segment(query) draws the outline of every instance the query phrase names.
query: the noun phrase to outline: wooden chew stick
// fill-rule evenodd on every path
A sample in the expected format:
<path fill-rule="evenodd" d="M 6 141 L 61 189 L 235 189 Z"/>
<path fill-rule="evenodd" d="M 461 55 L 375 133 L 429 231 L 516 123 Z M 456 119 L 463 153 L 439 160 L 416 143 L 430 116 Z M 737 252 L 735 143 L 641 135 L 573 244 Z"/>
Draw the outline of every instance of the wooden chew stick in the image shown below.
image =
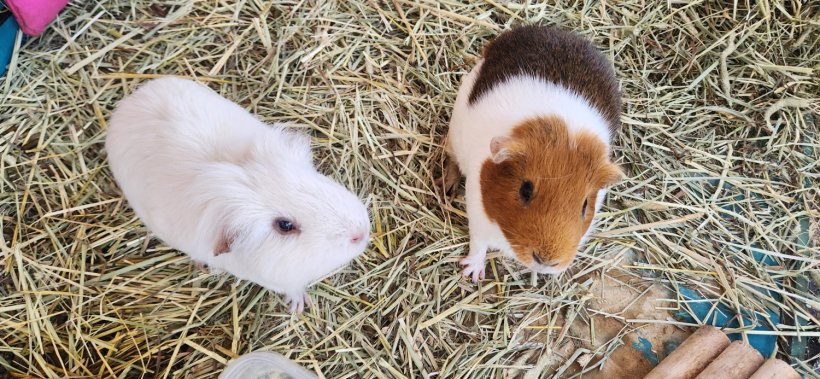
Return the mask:
<path fill-rule="evenodd" d="M 775 359 L 769 359 L 748 379 L 800 379 L 801 376 L 788 364 L 783 361 Z"/>
<path fill-rule="evenodd" d="M 691 335 L 676 349 L 645 376 L 645 379 L 692 379 L 698 374 L 729 345 L 729 339 L 724 333 L 712 326 L 704 326 Z"/>
<path fill-rule="evenodd" d="M 763 364 L 764 360 L 763 356 L 754 348 L 749 344 L 742 341 L 734 341 L 697 376 L 696 379 L 747 379 Z"/>

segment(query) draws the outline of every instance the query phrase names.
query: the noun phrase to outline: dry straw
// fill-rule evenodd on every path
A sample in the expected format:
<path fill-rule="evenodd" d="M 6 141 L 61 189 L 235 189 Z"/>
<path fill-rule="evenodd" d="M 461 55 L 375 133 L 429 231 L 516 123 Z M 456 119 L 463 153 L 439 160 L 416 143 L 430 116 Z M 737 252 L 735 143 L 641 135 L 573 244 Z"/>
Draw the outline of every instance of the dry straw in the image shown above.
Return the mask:
<path fill-rule="evenodd" d="M 741 319 L 743 331 L 765 322 L 766 307 L 781 315 L 771 334 L 778 336 L 777 353 L 804 374 L 817 368 L 818 307 L 820 148 L 820 43 L 817 5 L 810 1 L 568 1 L 550 5 L 538 2 L 363 0 L 339 1 L 177 1 L 115 0 L 72 2 L 43 37 L 22 41 L 0 89 L 0 226 L 0 377 L 210 378 L 232 357 L 257 349 L 278 351 L 327 378 L 540 377 L 594 374 L 631 334 L 658 324 L 675 329 L 689 324 L 671 317 L 690 308 L 678 291 L 684 286 L 721 301 L 734 311 L 749 310 L 762 317 Z M 145 80 L 163 74 L 196 78 L 270 122 L 291 121 L 315 137 L 315 151 L 321 170 L 357 190 L 368 202 L 374 223 L 373 243 L 364 256 L 309 291 L 315 306 L 299 317 L 287 315 L 279 298 L 254 285 L 197 271 L 186 257 L 153 239 L 124 202 L 107 168 L 103 146 L 107 118 L 117 101 Z M 441 165 L 441 143 L 458 84 L 489 37 L 517 23 L 532 21 L 563 26 L 588 35 L 614 62 L 622 84 L 625 106 L 615 154 L 630 178 L 613 190 L 601 218 L 602 232 L 585 248 L 571 271 L 558 277 L 535 277 L 509 260 L 491 259 L 487 281 L 475 286 L 460 278 L 456 261 L 467 246 L 463 196 L 446 201 L 431 184 Z M 625 289 L 624 311 L 606 309 L 603 282 Z M 625 310 L 659 290 L 644 315 Z M 614 334 L 603 335 L 605 322 L 616 323 Z"/>

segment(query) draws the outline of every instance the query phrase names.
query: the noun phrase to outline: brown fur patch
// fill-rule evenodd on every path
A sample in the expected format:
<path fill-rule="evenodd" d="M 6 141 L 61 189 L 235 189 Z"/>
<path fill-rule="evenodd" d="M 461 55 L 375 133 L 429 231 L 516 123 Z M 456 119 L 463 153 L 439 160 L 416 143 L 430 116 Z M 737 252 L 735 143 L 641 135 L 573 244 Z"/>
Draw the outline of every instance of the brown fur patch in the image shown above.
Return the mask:
<path fill-rule="evenodd" d="M 594 206 L 598 191 L 620 179 L 622 175 L 620 169 L 609 161 L 607 144 L 594 134 L 587 132 L 570 134 L 563 120 L 554 116 L 529 119 L 515 128 L 505 147 L 510 153 L 510 158 L 495 164 L 490 158 L 483 164 L 480 178 L 483 204 L 489 218 L 498 224 L 521 262 L 532 265 L 536 253 L 543 263 L 554 262 L 565 266 L 574 258 L 581 238 L 589 227 L 594 215 Z M 533 182 L 532 200 L 525 204 L 520 197 L 519 192 L 523 181 Z M 585 199 L 587 203 L 586 211 L 582 212 Z"/>
<path fill-rule="evenodd" d="M 612 66 L 605 56 L 589 42 L 578 34 L 551 27 L 535 26 L 523 26 L 504 32 L 487 45 L 483 51 L 484 62 L 481 68 L 469 98 L 471 104 L 476 102 L 481 96 L 512 76 L 528 73 L 549 82 L 559 84 L 573 90 L 585 98 L 602 114 L 613 132 L 618 128 L 621 109 L 620 95 Z"/>

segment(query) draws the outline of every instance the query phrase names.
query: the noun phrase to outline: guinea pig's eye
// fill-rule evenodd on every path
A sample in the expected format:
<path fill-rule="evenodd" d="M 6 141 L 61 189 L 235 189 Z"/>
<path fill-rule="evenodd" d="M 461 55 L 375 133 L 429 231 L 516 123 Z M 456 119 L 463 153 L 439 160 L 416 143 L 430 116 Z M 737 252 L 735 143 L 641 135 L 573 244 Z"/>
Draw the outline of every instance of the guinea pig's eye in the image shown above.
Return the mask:
<path fill-rule="evenodd" d="M 519 195 L 521 200 L 525 205 L 529 203 L 532 197 L 533 191 L 533 183 L 527 180 L 523 182 L 519 190 Z"/>
<path fill-rule="evenodd" d="M 587 210 L 588 206 L 588 199 L 585 199 L 585 200 L 582 207 L 582 211 L 581 213 L 583 219 L 586 215 Z"/>
<path fill-rule="evenodd" d="M 299 230 L 296 224 L 291 220 L 287 218 L 282 217 L 274 219 L 274 226 L 279 233 L 284 234 L 288 234 L 300 231 Z"/>

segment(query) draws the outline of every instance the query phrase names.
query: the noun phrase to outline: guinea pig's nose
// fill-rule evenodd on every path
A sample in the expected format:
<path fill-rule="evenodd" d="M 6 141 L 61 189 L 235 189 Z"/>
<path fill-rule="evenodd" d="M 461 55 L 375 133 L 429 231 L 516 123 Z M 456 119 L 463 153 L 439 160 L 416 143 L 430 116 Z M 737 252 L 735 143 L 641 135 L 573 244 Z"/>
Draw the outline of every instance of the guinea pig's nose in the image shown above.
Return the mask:
<path fill-rule="evenodd" d="M 544 261 L 539 254 L 539 252 L 533 252 L 533 261 L 534 261 L 536 265 L 542 266 L 547 269 L 553 269 L 558 267 L 561 265 L 561 261 L 557 260 Z"/>
<path fill-rule="evenodd" d="M 357 244 L 364 240 L 366 233 L 362 232 L 357 232 L 352 236 L 351 241 L 352 244 Z"/>

